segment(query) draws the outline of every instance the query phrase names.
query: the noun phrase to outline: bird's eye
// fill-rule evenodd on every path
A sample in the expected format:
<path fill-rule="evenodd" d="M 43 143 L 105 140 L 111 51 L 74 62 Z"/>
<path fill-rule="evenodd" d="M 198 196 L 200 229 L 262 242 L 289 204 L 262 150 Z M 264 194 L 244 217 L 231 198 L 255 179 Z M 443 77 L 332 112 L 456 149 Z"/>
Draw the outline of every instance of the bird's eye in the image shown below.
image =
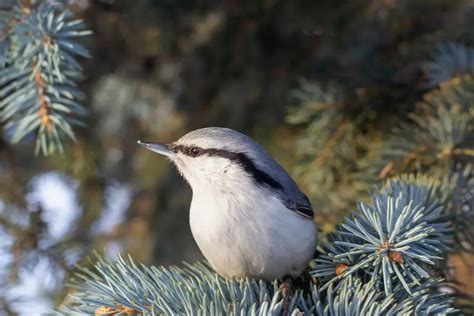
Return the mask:
<path fill-rule="evenodd" d="M 192 147 L 190 150 L 190 152 L 191 156 L 196 157 L 202 154 L 202 149 L 198 147 Z"/>

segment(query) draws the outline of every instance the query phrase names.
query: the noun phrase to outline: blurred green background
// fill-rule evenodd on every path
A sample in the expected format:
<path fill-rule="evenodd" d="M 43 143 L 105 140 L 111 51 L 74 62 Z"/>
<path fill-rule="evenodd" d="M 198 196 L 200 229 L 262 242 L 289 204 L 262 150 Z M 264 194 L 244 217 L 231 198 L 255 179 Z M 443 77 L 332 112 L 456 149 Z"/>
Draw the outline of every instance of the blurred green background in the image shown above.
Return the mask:
<path fill-rule="evenodd" d="M 446 61 L 436 57 L 449 50 L 449 42 L 470 47 L 474 42 L 474 2 L 465 0 L 295 1 L 190 1 L 156 0 L 124 1 L 77 0 L 66 2 L 77 17 L 82 17 L 93 35 L 80 39 L 94 56 L 81 62 L 85 70 L 85 79 L 81 84 L 90 114 L 86 119 L 87 129 L 75 129 L 79 142 L 67 145 L 65 154 L 45 158 L 32 156 L 34 141 L 11 145 L 3 134 L 0 138 L 0 238 L 0 288 L 0 314 L 32 314 L 49 311 L 65 298 L 64 284 L 77 262 L 87 266 L 93 250 L 112 259 L 119 253 L 129 253 L 138 261 L 157 264 L 175 264 L 202 258 L 192 238 L 188 223 L 188 208 L 191 197 L 191 190 L 168 161 L 136 145 L 137 140 L 173 141 L 192 129 L 208 126 L 229 127 L 247 133 L 263 145 L 292 175 L 312 200 L 321 234 L 332 231 L 343 215 L 352 212 L 356 202 L 366 198 L 366 192 L 386 176 L 413 169 L 381 158 L 380 151 L 396 127 L 408 120 L 408 113 L 417 111 L 417 104 L 441 83 L 459 75 L 455 59 Z M 440 158 L 438 171 L 472 160 L 472 156 Z M 464 278 L 472 278 L 472 267 L 462 263 L 473 259 L 464 253 L 459 265 L 466 270 Z M 472 148 L 472 139 L 461 141 Z"/>

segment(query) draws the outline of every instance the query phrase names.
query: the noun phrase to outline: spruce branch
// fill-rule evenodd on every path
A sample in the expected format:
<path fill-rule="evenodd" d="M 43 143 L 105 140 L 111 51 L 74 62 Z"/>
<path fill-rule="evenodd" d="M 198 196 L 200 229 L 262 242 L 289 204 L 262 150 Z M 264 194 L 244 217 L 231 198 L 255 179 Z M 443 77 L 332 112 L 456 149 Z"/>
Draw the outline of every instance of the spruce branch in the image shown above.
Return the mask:
<path fill-rule="evenodd" d="M 283 299 L 276 282 L 272 283 L 247 279 L 240 281 L 225 279 L 212 271 L 206 263 L 198 263 L 193 265 L 185 264 L 185 268 L 173 267 L 151 267 L 137 264 L 131 258 L 125 259 L 120 257 L 114 262 L 98 261 L 93 271 L 83 269 L 71 281 L 71 287 L 79 291 L 71 295 L 71 299 L 65 311 L 87 314 L 94 314 L 98 309 L 105 307 L 103 311 L 111 310 L 119 312 L 125 309 L 148 315 L 163 314 L 174 315 L 178 314 L 195 315 L 280 315 L 283 310 Z M 290 314 L 299 311 L 310 314 L 313 308 L 312 298 L 304 297 L 300 290 L 291 297 L 289 309 Z"/>
<path fill-rule="evenodd" d="M 436 47 L 431 61 L 425 63 L 423 67 L 428 79 L 428 85 L 431 87 L 435 87 L 443 82 L 448 81 L 456 77 L 462 76 L 466 74 L 474 75 L 474 49 L 458 43 L 449 42 L 438 44 Z"/>
<path fill-rule="evenodd" d="M 36 3 L 28 1 L 17 1 L 1 14 L 8 19 L 0 27 L 3 38 L 1 49 L 1 62 L 4 66 L 0 73 L 0 119 L 6 123 L 6 129 L 11 132 L 11 142 L 16 143 L 33 133 L 36 137 L 36 153 L 40 152 L 45 155 L 63 151 L 62 143 L 66 138 L 76 140 L 71 126 L 83 124 L 76 118 L 87 114 L 86 109 L 79 103 L 83 96 L 76 83 L 82 78 L 82 69 L 75 57 L 90 57 L 88 51 L 74 39 L 92 33 L 85 30 L 81 20 L 73 20 L 70 12 L 56 4 L 43 1 Z"/>
<path fill-rule="evenodd" d="M 438 88 L 426 94 L 423 99 L 417 106 L 416 111 L 410 115 L 410 121 L 401 123 L 388 140 L 379 144 L 377 148 L 373 149 L 370 155 L 359 164 L 367 177 L 384 178 L 406 172 L 430 172 L 441 176 L 450 174 L 455 163 L 464 159 L 470 160 L 474 154 L 470 144 L 474 136 L 474 108 L 471 101 L 474 96 L 474 79 L 470 76 L 464 76 L 444 83 Z"/>
<path fill-rule="evenodd" d="M 371 204 L 361 203 L 358 212 L 341 224 L 331 237 L 322 256 L 316 259 L 317 264 L 312 274 L 321 277 L 333 276 L 324 286 L 323 289 L 335 282 L 357 272 L 369 276 L 372 282 L 376 282 L 381 274 L 386 295 L 393 293 L 394 284 L 401 284 L 408 293 L 412 294 L 413 284 L 419 284 L 430 277 L 430 270 L 425 266 L 437 264 L 442 258 L 443 253 L 449 250 L 452 244 L 452 227 L 444 213 L 444 205 L 432 197 L 433 188 L 429 189 L 395 180 L 387 183 L 378 194 L 373 195 Z"/>
<path fill-rule="evenodd" d="M 474 252 L 474 173 L 474 166 L 471 164 L 453 174 L 450 178 L 448 183 L 450 187 L 449 194 L 449 211 L 454 220 L 456 246 L 458 246 L 461 250 L 469 252 Z"/>
<path fill-rule="evenodd" d="M 276 283 L 252 280 L 227 280 L 212 272 L 206 263 L 186 264 L 184 268 L 172 267 L 153 267 L 137 264 L 130 258 L 126 260 L 120 257 L 114 262 L 107 262 L 100 259 L 92 270 L 82 269 L 71 282 L 70 287 L 75 290 L 63 308 L 64 312 L 71 313 L 104 315 L 105 314 L 130 314 L 151 315 L 166 314 L 205 315 L 281 315 L 283 310 L 283 299 Z M 289 315 L 362 315 L 368 313 L 372 315 L 394 315 L 407 314 L 427 315 L 433 313 L 446 313 L 456 312 L 451 296 L 437 291 L 442 284 L 441 279 L 433 279 L 413 288 L 413 295 L 407 295 L 406 291 L 399 285 L 394 288 L 394 292 L 388 296 L 378 289 L 376 282 L 370 281 L 366 283 L 356 277 L 348 276 L 335 288 L 332 284 L 324 292 L 312 284 L 308 284 L 311 293 L 296 292 L 290 299 Z"/>
<path fill-rule="evenodd" d="M 453 299 L 448 295 L 441 293 L 437 290 L 442 283 L 442 279 L 435 279 L 427 282 L 420 286 L 413 287 L 413 295 L 408 295 L 406 291 L 399 285 L 394 288 L 394 292 L 389 295 L 384 295 L 383 291 L 379 291 L 377 282 L 371 281 L 366 283 L 362 282 L 360 278 L 348 276 L 336 288 L 332 283 L 328 288 L 325 299 L 318 297 L 319 301 L 317 311 L 317 315 L 349 315 L 353 316 L 364 315 L 424 315 L 457 313 L 456 309 L 452 307 L 453 303 Z"/>

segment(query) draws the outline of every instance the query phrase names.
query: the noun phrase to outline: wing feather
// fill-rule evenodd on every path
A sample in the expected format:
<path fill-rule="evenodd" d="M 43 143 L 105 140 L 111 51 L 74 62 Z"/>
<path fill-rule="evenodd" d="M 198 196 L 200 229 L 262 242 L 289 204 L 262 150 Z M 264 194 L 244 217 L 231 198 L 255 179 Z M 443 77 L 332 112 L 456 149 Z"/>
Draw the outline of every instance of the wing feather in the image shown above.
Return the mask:
<path fill-rule="evenodd" d="M 294 199 L 289 198 L 283 199 L 285 206 L 289 209 L 309 219 L 313 220 L 314 216 L 314 213 L 310 202 L 307 196 L 303 193 L 302 194 L 303 198 L 301 200 L 297 201 Z"/>

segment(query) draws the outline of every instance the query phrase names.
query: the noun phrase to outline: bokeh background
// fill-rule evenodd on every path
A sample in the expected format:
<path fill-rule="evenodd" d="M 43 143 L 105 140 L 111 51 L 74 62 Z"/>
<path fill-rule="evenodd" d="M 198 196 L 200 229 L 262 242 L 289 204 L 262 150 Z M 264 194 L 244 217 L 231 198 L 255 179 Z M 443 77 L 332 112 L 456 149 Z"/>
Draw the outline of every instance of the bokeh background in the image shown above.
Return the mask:
<path fill-rule="evenodd" d="M 415 0 L 291 1 L 261 0 L 257 1 L 125 0 L 78 0 L 67 2 L 75 16 L 83 18 L 93 34 L 80 40 L 90 51 L 93 58 L 80 60 L 86 75 L 81 85 L 89 113 L 85 120 L 88 128 L 76 129 L 77 143 L 67 144 L 64 155 L 33 156 L 33 140 L 11 145 L 4 134 L 0 137 L 0 315 L 33 315 L 53 311 L 68 295 L 64 285 L 78 263 L 86 267 L 93 259 L 94 251 L 108 258 L 130 253 L 137 261 L 156 264 L 177 264 L 202 258 L 192 238 L 188 223 L 188 208 L 191 197 L 191 190 L 168 161 L 136 145 L 137 140 L 173 141 L 188 131 L 205 126 L 222 126 L 236 129 L 256 138 L 289 171 L 312 200 L 321 234 L 332 231 L 343 215 L 350 213 L 360 199 L 394 169 L 404 171 L 403 167 L 377 156 L 378 149 L 433 88 L 457 75 L 456 54 L 474 44 L 474 2 L 465 0 Z M 450 259 L 464 292 L 472 292 L 472 256 L 464 249 Z M 472 162 L 472 154 L 443 161 L 450 168 L 459 163 Z M 473 147 L 470 139 L 464 141 L 464 147 Z M 439 58 L 446 55 L 453 60 Z"/>

